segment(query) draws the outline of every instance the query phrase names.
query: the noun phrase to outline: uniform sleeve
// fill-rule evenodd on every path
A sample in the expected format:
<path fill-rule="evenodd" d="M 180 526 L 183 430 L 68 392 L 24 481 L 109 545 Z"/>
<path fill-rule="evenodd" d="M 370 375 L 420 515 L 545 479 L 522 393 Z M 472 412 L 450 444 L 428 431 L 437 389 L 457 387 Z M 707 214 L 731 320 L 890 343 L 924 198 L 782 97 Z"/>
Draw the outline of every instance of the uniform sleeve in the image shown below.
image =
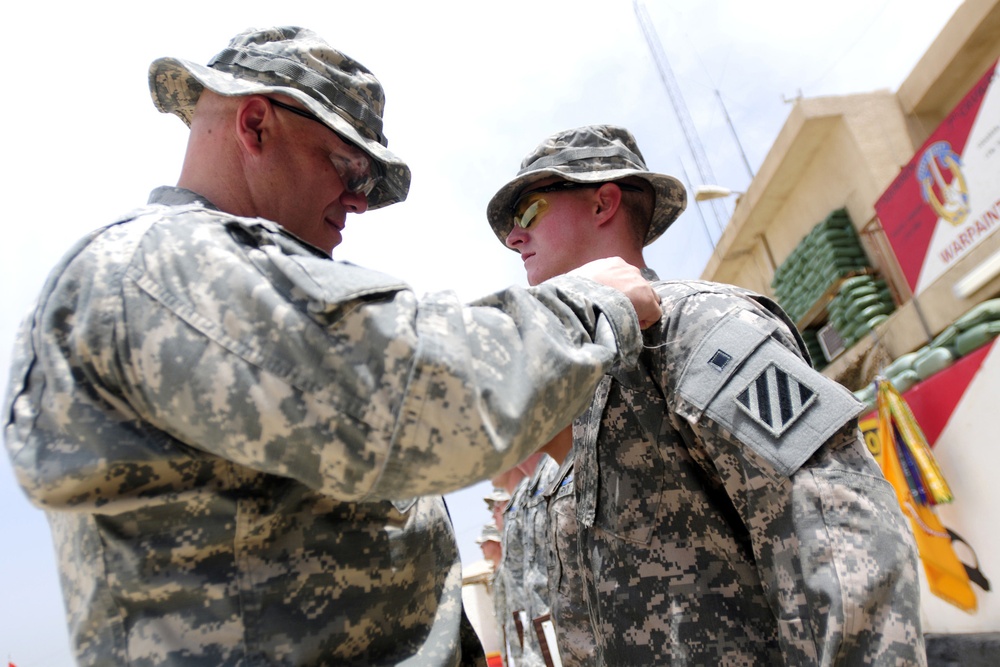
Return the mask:
<path fill-rule="evenodd" d="M 693 456 L 729 500 L 753 551 L 758 574 L 776 620 L 786 665 L 895 663 L 919 665 L 916 579 L 912 548 L 891 491 L 858 437 L 855 420 L 860 408 L 844 388 L 810 368 L 781 322 L 742 297 L 722 294 L 698 294 L 677 308 L 667 327 L 675 344 L 666 348 L 664 368 L 674 369 L 676 375 L 660 379 L 675 388 L 674 407 L 687 423 Z"/>
<path fill-rule="evenodd" d="M 628 301 L 617 292 L 583 279 L 560 278 L 530 290 L 513 288 L 468 306 L 448 292 L 417 299 L 403 283 L 382 274 L 304 253 L 282 236 L 240 227 L 229 230 L 233 243 L 204 242 L 174 234 L 148 233 L 122 279 L 122 308 L 110 344 L 117 353 L 111 368 L 94 368 L 144 420 L 186 445 L 260 471 L 293 478 L 339 499 L 404 498 L 453 490 L 511 467 L 565 426 L 584 408 L 597 381 L 622 350 L 624 358 L 636 358 L 640 342 L 637 321 Z"/>

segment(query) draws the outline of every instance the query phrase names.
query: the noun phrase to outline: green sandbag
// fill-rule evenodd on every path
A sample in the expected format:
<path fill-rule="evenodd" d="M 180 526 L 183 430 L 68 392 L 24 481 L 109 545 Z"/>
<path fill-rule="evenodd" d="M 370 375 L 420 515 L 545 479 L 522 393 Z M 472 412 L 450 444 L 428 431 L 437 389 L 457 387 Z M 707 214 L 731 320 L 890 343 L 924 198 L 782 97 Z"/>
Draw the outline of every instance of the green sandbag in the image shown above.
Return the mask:
<path fill-rule="evenodd" d="M 856 241 L 857 237 L 853 232 L 846 229 L 827 229 L 815 234 L 810 234 L 806 241 L 811 247 L 816 247 L 820 245 L 837 242 Z"/>
<path fill-rule="evenodd" d="M 874 328 L 888 319 L 888 315 L 882 314 L 881 315 L 877 315 L 867 320 L 863 320 L 858 323 L 856 323 L 850 331 L 850 337 L 857 340 L 871 332 Z"/>
<path fill-rule="evenodd" d="M 840 208 L 831 212 L 827 217 L 822 224 L 837 224 L 850 223 L 850 218 L 846 208 Z"/>
<path fill-rule="evenodd" d="M 1000 299 L 993 299 L 983 302 L 968 311 L 953 323 L 961 331 L 965 331 L 970 329 L 985 322 L 996 320 L 1000 320 Z"/>
<path fill-rule="evenodd" d="M 923 352 L 926 348 L 921 349 L 901 356 L 891 362 L 884 370 L 884 375 L 889 376 L 896 375 L 905 370 L 911 370 L 914 362 Z"/>
<path fill-rule="evenodd" d="M 879 292 L 878 288 L 873 284 L 862 284 L 864 285 L 859 285 L 845 292 L 841 289 L 841 294 L 844 298 L 852 300 L 873 294 L 878 294 Z"/>
<path fill-rule="evenodd" d="M 936 337 L 932 341 L 929 346 L 932 347 L 941 347 L 948 348 L 954 351 L 955 340 L 960 332 L 956 326 L 953 324 L 947 327 Z"/>
<path fill-rule="evenodd" d="M 845 280 L 842 284 L 840 289 L 842 294 L 843 293 L 850 290 L 854 287 L 868 284 L 873 282 L 871 275 L 860 275 Z"/>
<path fill-rule="evenodd" d="M 910 369 L 911 370 L 905 370 L 894 376 L 888 376 L 888 378 L 892 384 L 899 393 L 903 393 L 920 381 L 920 378 L 914 370 Z"/>
<path fill-rule="evenodd" d="M 879 325 L 880 325 L 889 319 L 889 314 L 880 314 L 873 317 L 867 321 L 866 325 L 869 330 L 873 330 Z"/>
<path fill-rule="evenodd" d="M 881 299 L 876 295 L 867 295 L 851 302 L 844 312 L 847 318 L 852 320 L 856 319 L 857 315 L 866 308 L 879 304 Z"/>
<path fill-rule="evenodd" d="M 857 391 L 853 392 L 856 398 L 867 406 L 874 406 L 876 401 L 875 396 L 875 390 L 874 385 L 872 383 Z"/>
<path fill-rule="evenodd" d="M 857 258 L 861 258 L 866 257 L 864 250 L 857 244 L 846 240 L 841 241 L 827 242 L 823 242 L 817 245 L 815 249 L 816 253 L 822 255 L 830 255 L 842 257 Z"/>
<path fill-rule="evenodd" d="M 880 302 L 868 307 L 864 309 L 858 314 L 857 319 L 864 321 L 868 321 L 877 316 L 888 315 L 892 309 L 887 305 Z"/>
<path fill-rule="evenodd" d="M 955 351 L 958 356 L 963 356 L 984 345 L 996 337 L 1000 332 L 1000 320 L 984 322 L 964 331 L 957 336 L 955 342 Z"/>
<path fill-rule="evenodd" d="M 955 356 L 947 347 L 930 347 L 928 351 L 915 360 L 913 364 L 913 370 L 921 380 L 926 379 L 938 372 L 952 365 L 955 360 Z"/>

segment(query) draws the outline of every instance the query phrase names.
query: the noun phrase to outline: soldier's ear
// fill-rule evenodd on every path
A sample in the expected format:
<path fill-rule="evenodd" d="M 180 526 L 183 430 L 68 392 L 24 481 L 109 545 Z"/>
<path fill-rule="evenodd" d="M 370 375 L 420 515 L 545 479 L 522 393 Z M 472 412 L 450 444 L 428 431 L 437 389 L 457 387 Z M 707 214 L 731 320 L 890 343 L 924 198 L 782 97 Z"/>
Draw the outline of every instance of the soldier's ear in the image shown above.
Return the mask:
<path fill-rule="evenodd" d="M 263 147 L 264 141 L 269 138 L 273 120 L 273 113 L 272 108 L 262 96 L 252 95 L 243 98 L 238 106 L 235 119 L 237 136 L 243 148 L 252 154 L 259 154 Z"/>
<path fill-rule="evenodd" d="M 613 218 L 621 206 L 621 189 L 613 183 L 606 183 L 596 190 L 594 199 L 595 213 L 599 225 L 603 225 Z"/>

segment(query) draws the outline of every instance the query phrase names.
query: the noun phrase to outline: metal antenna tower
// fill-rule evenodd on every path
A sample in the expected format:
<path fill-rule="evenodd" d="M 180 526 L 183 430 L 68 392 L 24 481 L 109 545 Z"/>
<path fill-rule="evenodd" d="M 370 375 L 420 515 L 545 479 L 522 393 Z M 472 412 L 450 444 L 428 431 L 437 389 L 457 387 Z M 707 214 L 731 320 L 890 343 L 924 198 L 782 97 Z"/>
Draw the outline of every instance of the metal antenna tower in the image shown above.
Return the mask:
<path fill-rule="evenodd" d="M 716 180 L 710 166 L 688 110 L 667 58 L 644 5 L 638 0 L 633 0 L 634 10 L 644 37 L 651 52 L 660 76 L 684 135 L 687 144 L 693 156 L 698 174 L 704 184 L 715 184 Z M 721 220 L 728 219 L 728 214 L 719 200 L 711 200 L 711 204 L 720 233 L 725 228 Z"/>

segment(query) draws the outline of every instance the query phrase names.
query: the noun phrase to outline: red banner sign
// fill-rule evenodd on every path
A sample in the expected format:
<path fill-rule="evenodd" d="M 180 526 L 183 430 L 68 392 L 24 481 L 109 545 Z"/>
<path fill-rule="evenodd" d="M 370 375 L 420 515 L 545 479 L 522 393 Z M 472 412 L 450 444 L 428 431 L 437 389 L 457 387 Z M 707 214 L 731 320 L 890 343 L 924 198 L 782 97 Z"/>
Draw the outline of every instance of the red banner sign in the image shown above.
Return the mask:
<path fill-rule="evenodd" d="M 971 250 L 1000 227 L 1000 86 L 995 86 L 996 62 L 929 138 L 875 204 L 876 212 L 911 289 L 916 296 Z"/>

